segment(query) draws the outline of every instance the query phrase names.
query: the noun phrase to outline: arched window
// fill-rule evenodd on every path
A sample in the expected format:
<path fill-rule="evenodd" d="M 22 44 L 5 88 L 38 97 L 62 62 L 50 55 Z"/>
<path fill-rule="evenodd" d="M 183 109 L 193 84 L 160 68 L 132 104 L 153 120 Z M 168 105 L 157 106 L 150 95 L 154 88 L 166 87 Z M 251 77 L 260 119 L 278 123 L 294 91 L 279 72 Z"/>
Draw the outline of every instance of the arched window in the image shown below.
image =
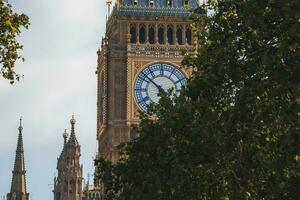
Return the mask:
<path fill-rule="evenodd" d="M 146 43 L 146 34 L 145 27 L 143 26 L 141 26 L 139 32 L 139 42 L 142 44 Z"/>
<path fill-rule="evenodd" d="M 70 182 L 70 193 L 74 193 L 75 191 L 75 186 L 76 188 L 75 182 L 76 181 L 72 180 Z"/>
<path fill-rule="evenodd" d="M 168 7 L 172 7 L 173 3 L 172 0 L 165 0 L 167 1 L 167 5 Z"/>
<path fill-rule="evenodd" d="M 167 32 L 167 39 L 169 44 L 174 44 L 173 31 L 174 30 L 170 27 L 168 27 Z"/>
<path fill-rule="evenodd" d="M 80 188 L 81 188 L 82 184 L 81 180 L 78 180 L 77 183 L 77 187 Z M 82 192 L 80 189 L 76 192 L 79 194 Z"/>
<path fill-rule="evenodd" d="M 153 26 L 150 26 L 149 29 L 149 34 L 148 32 L 149 38 L 149 42 L 150 44 L 154 44 L 155 42 L 155 31 Z"/>
<path fill-rule="evenodd" d="M 136 31 L 136 27 L 135 26 L 131 26 L 130 31 L 131 37 L 130 42 L 132 43 L 136 43 L 137 41 Z"/>
<path fill-rule="evenodd" d="M 181 45 L 183 44 L 182 35 L 182 31 L 181 27 L 178 27 L 176 32 L 176 36 L 178 44 Z"/>
<path fill-rule="evenodd" d="M 158 32 L 158 40 L 159 44 L 163 44 L 164 42 L 164 31 L 163 27 L 159 27 Z"/>
<path fill-rule="evenodd" d="M 190 28 L 187 28 L 186 31 L 186 41 L 188 45 L 191 45 L 192 43 L 192 33 Z"/>
<path fill-rule="evenodd" d="M 68 192 L 68 181 L 65 181 L 64 184 L 64 191 L 65 193 Z"/>
<path fill-rule="evenodd" d="M 56 200 L 60 200 L 61 199 L 61 195 L 59 191 L 56 195 Z"/>
<path fill-rule="evenodd" d="M 133 0 L 133 5 L 138 5 L 138 0 Z"/>
<path fill-rule="evenodd" d="M 75 157 L 72 157 L 72 163 L 70 164 L 75 165 Z"/>

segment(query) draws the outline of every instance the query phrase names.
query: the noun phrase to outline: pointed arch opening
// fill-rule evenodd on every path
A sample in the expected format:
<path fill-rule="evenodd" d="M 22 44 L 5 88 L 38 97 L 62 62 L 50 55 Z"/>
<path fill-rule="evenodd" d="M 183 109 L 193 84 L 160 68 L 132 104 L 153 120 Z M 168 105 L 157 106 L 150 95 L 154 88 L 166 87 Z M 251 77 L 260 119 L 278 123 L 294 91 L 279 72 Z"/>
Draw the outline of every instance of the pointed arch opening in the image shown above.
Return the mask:
<path fill-rule="evenodd" d="M 130 140 L 132 141 L 136 139 L 137 139 L 138 136 L 137 133 L 136 129 L 133 128 L 130 132 Z"/>
<path fill-rule="evenodd" d="M 143 25 L 141 25 L 139 32 L 139 41 L 141 44 L 145 44 L 146 42 L 146 33 L 145 26 Z"/>
<path fill-rule="evenodd" d="M 164 42 L 164 29 L 161 25 L 158 30 L 158 42 L 159 44 L 163 44 Z"/>
<path fill-rule="evenodd" d="M 61 193 L 59 192 L 57 193 L 56 194 L 56 200 L 61 200 Z"/>
<path fill-rule="evenodd" d="M 75 186 L 76 188 L 75 182 L 76 181 L 72 180 L 70 182 L 70 186 L 69 190 L 70 188 L 69 192 L 71 193 L 75 193 Z"/>
<path fill-rule="evenodd" d="M 64 188 L 63 186 L 64 190 L 65 193 L 68 192 L 68 181 L 64 181 Z"/>
<path fill-rule="evenodd" d="M 172 27 L 169 26 L 167 30 L 167 39 L 168 43 L 172 45 L 173 43 L 174 45 L 173 31 Z"/>
<path fill-rule="evenodd" d="M 135 25 L 131 25 L 130 30 L 130 36 L 131 34 L 130 38 L 131 36 L 130 41 L 132 43 L 136 43 L 137 41 L 136 30 L 136 26 Z"/>
<path fill-rule="evenodd" d="M 183 44 L 182 31 L 182 27 L 177 27 L 176 34 L 177 41 L 179 45 L 182 45 Z"/>
<path fill-rule="evenodd" d="M 148 34 L 149 38 L 149 42 L 150 44 L 154 44 L 155 42 L 155 30 L 153 25 L 151 25 L 150 24 L 149 29 L 148 33 L 149 32 Z"/>
<path fill-rule="evenodd" d="M 192 43 L 192 32 L 190 27 L 189 26 L 186 30 L 186 43 L 189 45 L 193 44 Z"/>

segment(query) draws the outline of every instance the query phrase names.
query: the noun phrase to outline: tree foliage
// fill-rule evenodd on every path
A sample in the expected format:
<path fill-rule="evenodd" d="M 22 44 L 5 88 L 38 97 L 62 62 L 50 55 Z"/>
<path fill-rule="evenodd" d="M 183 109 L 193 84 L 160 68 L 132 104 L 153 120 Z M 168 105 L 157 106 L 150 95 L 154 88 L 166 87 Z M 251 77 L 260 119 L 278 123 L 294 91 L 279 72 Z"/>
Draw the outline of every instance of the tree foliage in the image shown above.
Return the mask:
<path fill-rule="evenodd" d="M 1 74 L 3 78 L 10 80 L 11 83 L 15 83 L 13 82 L 20 79 L 20 75 L 17 74 L 14 69 L 15 63 L 18 59 L 23 59 L 19 52 L 23 47 L 17 40 L 17 36 L 21 33 L 21 27 L 28 28 L 29 24 L 29 17 L 24 14 L 18 14 L 13 11 L 11 5 L 4 0 L 0 0 L 0 62 Z"/>
<path fill-rule="evenodd" d="M 148 112 L 157 116 L 156 120 L 149 119 L 146 114 L 142 115 L 142 121 L 138 128 L 139 138 L 127 144 L 120 150 L 124 158 L 115 164 L 103 159 L 96 160 L 96 178 L 105 184 L 106 199 L 146 200 L 155 199 L 189 200 L 194 199 L 242 199 L 281 199 L 294 200 L 300 198 L 300 61 L 299 43 L 300 39 L 300 1 L 296 0 L 283 1 L 275 0 L 212 0 L 194 11 L 194 21 L 199 47 L 196 52 L 185 57 L 183 64 L 194 68 L 194 73 L 181 96 L 172 100 L 166 96 L 162 96 L 160 103 Z"/>

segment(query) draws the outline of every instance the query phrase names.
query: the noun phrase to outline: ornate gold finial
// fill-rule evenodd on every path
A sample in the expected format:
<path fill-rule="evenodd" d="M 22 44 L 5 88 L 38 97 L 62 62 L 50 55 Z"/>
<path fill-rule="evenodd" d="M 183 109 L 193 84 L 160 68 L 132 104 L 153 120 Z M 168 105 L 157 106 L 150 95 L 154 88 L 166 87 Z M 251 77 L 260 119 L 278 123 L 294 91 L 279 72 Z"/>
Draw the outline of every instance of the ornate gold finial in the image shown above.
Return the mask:
<path fill-rule="evenodd" d="M 73 126 L 76 122 L 75 117 L 76 116 L 72 115 L 72 119 L 70 121 Z"/>
<path fill-rule="evenodd" d="M 68 136 L 67 129 L 65 129 L 63 134 L 64 142 L 66 143 Z"/>
<path fill-rule="evenodd" d="M 20 117 L 20 121 L 19 128 L 18 129 L 20 133 L 21 133 L 23 129 L 22 124 L 22 116 Z"/>

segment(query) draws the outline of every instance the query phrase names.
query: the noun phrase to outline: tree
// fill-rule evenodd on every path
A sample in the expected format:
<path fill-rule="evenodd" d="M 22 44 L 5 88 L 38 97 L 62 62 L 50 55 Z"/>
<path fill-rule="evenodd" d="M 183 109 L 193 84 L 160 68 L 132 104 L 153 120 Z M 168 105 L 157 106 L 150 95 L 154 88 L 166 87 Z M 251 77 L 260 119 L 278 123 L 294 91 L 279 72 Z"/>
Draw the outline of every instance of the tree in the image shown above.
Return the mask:
<path fill-rule="evenodd" d="M 95 161 L 97 168 L 95 176 L 105 184 L 106 199 L 170 199 L 174 200 L 195 199 L 269 199 L 299 199 L 300 195 L 300 69 L 300 53 L 299 49 L 300 33 L 299 12 L 300 2 L 296 0 L 283 1 L 269 0 L 212 0 L 194 11 L 194 20 L 199 46 L 196 53 L 185 56 L 183 64 L 194 67 L 194 73 L 181 96 L 173 100 L 163 95 L 159 104 L 150 108 L 149 113 L 157 116 L 157 120 L 150 120 L 145 113 L 137 130 L 140 137 L 119 148 L 124 158 L 115 164 L 101 159 Z"/>
<path fill-rule="evenodd" d="M 18 59 L 22 59 L 24 62 L 24 58 L 18 53 L 23 47 L 17 40 L 17 36 L 19 36 L 22 28 L 28 28 L 29 24 L 29 17 L 24 14 L 18 14 L 13 12 L 11 5 L 4 0 L 0 0 L 0 61 L 1 73 L 2 77 L 9 80 L 13 84 L 15 80 L 19 81 L 20 77 L 21 76 L 14 71 L 15 63 Z"/>

